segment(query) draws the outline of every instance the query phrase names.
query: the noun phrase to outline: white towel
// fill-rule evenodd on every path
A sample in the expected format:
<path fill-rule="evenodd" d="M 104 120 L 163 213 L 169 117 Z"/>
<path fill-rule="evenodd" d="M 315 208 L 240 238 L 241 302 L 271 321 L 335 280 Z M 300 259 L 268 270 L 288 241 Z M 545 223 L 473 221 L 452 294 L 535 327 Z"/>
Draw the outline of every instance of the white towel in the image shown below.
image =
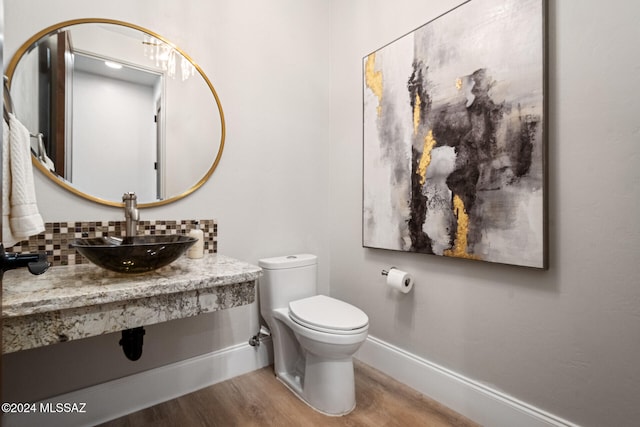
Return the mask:
<path fill-rule="evenodd" d="M 2 234 L 3 240 L 2 242 L 7 248 L 12 246 L 17 242 L 11 231 L 9 218 L 10 208 L 10 200 L 11 178 L 9 156 L 9 148 L 10 144 L 9 139 L 9 127 L 6 121 L 3 120 L 2 166 Z"/>
<path fill-rule="evenodd" d="M 44 222 L 38 210 L 36 200 L 33 173 L 31 161 L 30 136 L 29 132 L 15 116 L 9 113 L 10 122 L 8 126 L 3 119 L 3 201 L 3 243 L 5 247 L 9 247 L 31 236 L 39 234 L 45 230 Z"/>

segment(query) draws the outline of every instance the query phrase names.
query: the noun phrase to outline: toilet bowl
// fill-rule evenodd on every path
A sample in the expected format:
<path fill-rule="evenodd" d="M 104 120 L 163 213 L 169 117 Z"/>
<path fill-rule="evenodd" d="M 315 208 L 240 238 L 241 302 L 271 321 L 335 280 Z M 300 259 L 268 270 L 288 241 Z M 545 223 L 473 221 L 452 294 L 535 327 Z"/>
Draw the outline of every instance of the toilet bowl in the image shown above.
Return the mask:
<path fill-rule="evenodd" d="M 263 259 L 258 262 L 264 272 L 259 284 L 261 313 L 272 332 L 274 351 L 274 368 L 276 376 L 294 393 L 315 410 L 333 416 L 345 415 L 353 410 L 356 404 L 352 357 L 368 336 L 368 317 L 363 311 L 354 306 L 331 297 L 316 294 L 316 283 L 317 259 L 315 255 L 302 254 Z"/>

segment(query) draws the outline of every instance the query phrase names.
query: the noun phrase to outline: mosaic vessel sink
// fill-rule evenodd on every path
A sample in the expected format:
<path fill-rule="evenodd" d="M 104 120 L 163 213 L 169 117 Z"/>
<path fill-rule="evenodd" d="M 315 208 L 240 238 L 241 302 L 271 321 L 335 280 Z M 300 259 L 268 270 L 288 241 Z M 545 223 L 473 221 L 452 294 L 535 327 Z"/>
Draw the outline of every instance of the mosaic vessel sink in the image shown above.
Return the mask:
<path fill-rule="evenodd" d="M 172 263 L 188 250 L 198 239 L 181 235 L 150 235 L 121 238 L 107 237 L 75 239 L 70 245 L 91 262 L 105 269 L 121 273 L 138 274 L 152 271 Z"/>

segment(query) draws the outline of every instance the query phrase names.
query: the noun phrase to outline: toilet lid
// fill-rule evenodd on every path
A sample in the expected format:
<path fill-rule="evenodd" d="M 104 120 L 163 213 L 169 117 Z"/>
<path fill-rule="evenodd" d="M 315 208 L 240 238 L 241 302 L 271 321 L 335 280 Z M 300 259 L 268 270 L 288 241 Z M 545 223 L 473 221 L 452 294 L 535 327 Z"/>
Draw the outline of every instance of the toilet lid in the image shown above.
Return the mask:
<path fill-rule="evenodd" d="M 368 324 L 368 317 L 363 311 L 354 306 L 342 301 L 323 295 L 318 295 L 311 297 L 290 302 L 289 307 L 290 315 L 292 319 L 313 328 L 315 327 L 327 330 L 344 331 L 349 331 L 361 328 Z"/>

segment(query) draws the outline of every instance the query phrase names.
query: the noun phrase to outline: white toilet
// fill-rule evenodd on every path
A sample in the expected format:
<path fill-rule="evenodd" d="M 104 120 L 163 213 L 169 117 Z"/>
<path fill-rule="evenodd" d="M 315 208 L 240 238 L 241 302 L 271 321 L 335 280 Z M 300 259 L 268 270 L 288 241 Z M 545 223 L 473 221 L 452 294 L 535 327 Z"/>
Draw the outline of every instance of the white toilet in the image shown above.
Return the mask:
<path fill-rule="evenodd" d="M 258 262 L 264 271 L 259 283 L 260 307 L 261 313 L 270 328 L 273 340 L 276 377 L 312 408 L 327 415 L 338 416 L 347 414 L 355 408 L 355 387 L 352 357 L 367 337 L 368 329 L 368 317 L 363 311 L 345 302 L 322 295 L 316 295 L 317 256 L 308 254 L 301 254 L 262 259 Z"/>

